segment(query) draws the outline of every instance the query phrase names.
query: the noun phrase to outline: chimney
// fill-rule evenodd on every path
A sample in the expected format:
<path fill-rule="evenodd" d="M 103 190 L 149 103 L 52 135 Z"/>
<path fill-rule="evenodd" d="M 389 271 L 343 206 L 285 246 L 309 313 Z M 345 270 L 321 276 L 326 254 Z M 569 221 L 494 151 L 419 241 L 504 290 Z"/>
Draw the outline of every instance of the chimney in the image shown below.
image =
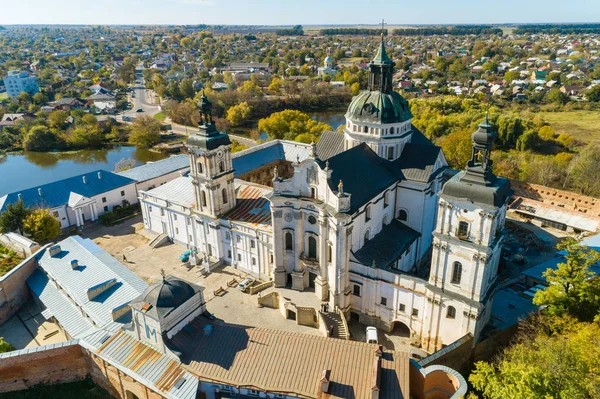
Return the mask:
<path fill-rule="evenodd" d="M 82 179 L 84 184 L 87 184 L 87 181 L 86 176 L 83 176 Z"/>
<path fill-rule="evenodd" d="M 102 175 L 100 171 L 96 174 L 98 175 L 98 179 L 101 180 L 102 180 Z"/>
<path fill-rule="evenodd" d="M 76 269 L 78 266 L 78 260 L 74 259 L 75 260 L 71 260 L 70 263 L 72 269 Z"/>
<path fill-rule="evenodd" d="M 22 196 L 21 193 L 18 193 L 18 200 L 22 200 Z"/>
<path fill-rule="evenodd" d="M 38 192 L 39 196 L 42 196 L 42 189 L 40 188 L 38 188 Z"/>
<path fill-rule="evenodd" d="M 381 358 L 376 356 L 373 365 L 373 371 L 371 385 L 371 399 L 379 399 L 380 391 L 381 368 Z"/>
<path fill-rule="evenodd" d="M 52 258 L 53 257 L 55 256 L 61 252 L 61 248 L 60 245 L 56 244 L 58 245 L 54 245 L 49 248 L 49 254 Z"/>
<path fill-rule="evenodd" d="M 379 358 L 381 358 L 383 353 L 383 347 L 382 345 L 378 345 L 376 351 L 375 350 L 375 355 Z"/>
<path fill-rule="evenodd" d="M 324 393 L 328 393 L 329 389 L 330 382 L 330 378 L 331 370 L 325 369 L 327 370 L 323 370 L 322 374 L 322 378 L 320 380 L 321 388 L 321 392 Z"/>

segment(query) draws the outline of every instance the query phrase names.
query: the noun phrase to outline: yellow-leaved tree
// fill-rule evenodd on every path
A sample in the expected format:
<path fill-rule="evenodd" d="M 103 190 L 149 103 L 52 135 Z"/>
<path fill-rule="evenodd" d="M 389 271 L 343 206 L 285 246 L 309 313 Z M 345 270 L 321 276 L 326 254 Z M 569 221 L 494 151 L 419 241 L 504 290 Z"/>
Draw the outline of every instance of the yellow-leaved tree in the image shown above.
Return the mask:
<path fill-rule="evenodd" d="M 60 233 L 60 222 L 50 214 L 48 209 L 35 209 L 29 213 L 24 222 L 24 231 L 32 236 L 35 241 L 42 242 L 55 239 Z"/>

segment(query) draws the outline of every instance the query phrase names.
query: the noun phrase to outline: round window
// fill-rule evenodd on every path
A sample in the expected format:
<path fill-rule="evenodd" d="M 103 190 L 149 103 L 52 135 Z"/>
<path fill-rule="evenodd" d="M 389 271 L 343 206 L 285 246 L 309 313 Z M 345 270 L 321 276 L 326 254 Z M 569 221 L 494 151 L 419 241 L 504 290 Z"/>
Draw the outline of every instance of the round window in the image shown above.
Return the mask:
<path fill-rule="evenodd" d="M 318 221 L 317 220 L 315 217 L 311 215 L 311 216 L 308 217 L 308 221 L 310 224 L 314 224 Z"/>

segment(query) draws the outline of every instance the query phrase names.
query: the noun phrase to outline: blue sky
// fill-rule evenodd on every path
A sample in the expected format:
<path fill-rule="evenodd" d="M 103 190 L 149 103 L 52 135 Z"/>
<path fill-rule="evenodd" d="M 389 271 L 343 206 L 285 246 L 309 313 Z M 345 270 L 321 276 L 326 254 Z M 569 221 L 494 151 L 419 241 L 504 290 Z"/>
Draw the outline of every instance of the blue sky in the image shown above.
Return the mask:
<path fill-rule="evenodd" d="M 0 0 L 11 4 L 0 12 L 0 24 L 217 24 L 267 25 L 288 24 L 373 24 L 383 18 L 391 24 L 433 24 L 474 23 L 531 22 L 600 22 L 600 1 L 596 0 L 427 0 L 423 1 L 387 0 L 173 0 Z"/>

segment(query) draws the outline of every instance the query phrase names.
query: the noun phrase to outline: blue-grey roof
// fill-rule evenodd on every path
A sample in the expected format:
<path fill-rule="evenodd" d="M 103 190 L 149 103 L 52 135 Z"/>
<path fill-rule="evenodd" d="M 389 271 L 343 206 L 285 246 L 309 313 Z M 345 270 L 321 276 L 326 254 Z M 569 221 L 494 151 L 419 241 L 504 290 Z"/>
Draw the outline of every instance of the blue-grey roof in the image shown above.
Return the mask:
<path fill-rule="evenodd" d="M 522 272 L 522 274 L 533 279 L 540 281 L 545 281 L 546 279 L 542 274 L 548 269 L 557 269 L 559 263 L 565 263 L 566 259 L 562 256 L 565 255 L 558 252 L 557 256 Z M 596 273 L 594 274 L 600 275 L 600 264 L 596 263 L 590 267 L 590 271 Z"/>
<path fill-rule="evenodd" d="M 182 169 L 189 168 L 190 163 L 188 155 L 182 154 L 180 155 L 172 156 L 163 160 L 152 162 L 124 171 L 117 173 L 117 174 L 134 180 L 138 182 L 142 182 L 168 174 Z"/>
<path fill-rule="evenodd" d="M 508 287 L 495 292 L 493 299 L 491 321 L 493 327 L 497 330 L 502 330 L 515 324 L 520 320 L 525 318 L 531 313 L 537 310 L 537 306 L 533 304 L 531 296 L 524 296 L 520 293 Z"/>
<path fill-rule="evenodd" d="M 74 192 L 88 198 L 122 187 L 135 183 L 135 180 L 110 172 L 102 170 L 98 170 L 93 172 L 87 173 L 69 178 L 11 193 L 0 198 L 0 212 L 4 211 L 7 205 L 17 202 L 20 194 L 22 199 L 27 207 L 36 207 L 53 208 L 67 204 L 71 193 Z M 41 188 L 41 197 L 39 192 Z M 84 184 L 84 176 L 86 181 Z"/>
<path fill-rule="evenodd" d="M 302 161 L 308 157 L 310 152 L 309 146 L 305 144 L 278 140 L 274 140 L 233 154 L 232 157 L 233 168 L 237 177 L 279 160 L 286 160 L 291 162 Z"/>
<path fill-rule="evenodd" d="M 90 320 L 100 327 L 113 322 L 112 312 L 120 308 L 139 296 L 147 287 L 146 283 L 89 239 L 84 239 L 78 236 L 73 236 L 59 242 L 61 252 L 52 257 L 47 248 L 38 259 L 39 270 L 27 281 L 32 290 L 50 311 L 62 324 L 61 315 L 72 308 L 76 310 L 79 316 L 91 326 Z M 89 290 L 114 279 L 117 283 L 91 300 L 87 296 Z M 71 300 L 85 311 L 90 319 L 83 318 Z M 56 280 L 64 291 L 58 291 L 49 280 Z M 74 326 L 72 330 L 80 334 L 83 330 Z M 70 263 L 76 259 L 78 267 L 73 268 Z M 83 328 L 85 322 L 72 320 Z M 75 337 L 69 329 L 65 326 L 70 335 Z M 69 298 L 64 293 L 69 294 Z"/>

